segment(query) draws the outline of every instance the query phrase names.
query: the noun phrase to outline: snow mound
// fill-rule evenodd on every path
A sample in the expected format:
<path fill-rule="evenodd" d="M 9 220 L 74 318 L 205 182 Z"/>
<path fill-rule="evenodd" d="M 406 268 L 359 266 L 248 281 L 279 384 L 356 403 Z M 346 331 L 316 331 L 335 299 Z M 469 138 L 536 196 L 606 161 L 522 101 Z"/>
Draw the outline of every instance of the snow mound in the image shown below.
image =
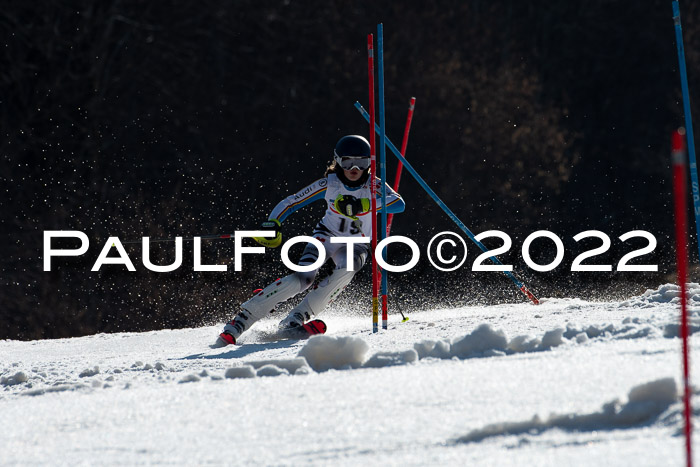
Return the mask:
<path fill-rule="evenodd" d="M 633 387 L 628 394 L 628 403 L 640 403 L 649 402 L 667 404 L 675 402 L 678 397 L 678 391 L 674 378 L 668 377 Z"/>
<path fill-rule="evenodd" d="M 256 371 L 252 366 L 248 365 L 244 365 L 244 366 L 228 368 L 225 373 L 225 377 L 230 379 L 247 378 L 254 378 L 256 375 Z"/>
<path fill-rule="evenodd" d="M 589 324 L 584 327 L 568 324 L 566 328 L 556 327 L 547 331 L 540 337 L 534 337 L 530 335 L 518 335 L 510 340 L 503 330 L 494 328 L 491 324 L 485 323 L 479 325 L 470 333 L 460 337 L 435 340 L 425 340 L 415 343 L 410 351 L 378 352 L 367 359 L 366 355 L 370 347 L 362 338 L 350 336 L 314 336 L 299 352 L 295 359 L 268 360 L 248 362 L 260 374 L 259 369 L 268 364 L 285 371 L 276 372 L 266 368 L 265 373 L 270 376 L 281 374 L 307 374 L 313 371 L 322 372 L 331 369 L 376 368 L 409 364 L 425 358 L 446 359 L 464 359 L 503 356 L 523 353 L 545 351 L 564 345 L 585 344 L 593 339 L 634 339 L 660 336 L 663 330 L 658 327 L 644 322 L 637 318 L 625 318 L 621 325 L 607 324 L 595 325 Z M 677 334 L 677 325 L 669 323 L 663 331 L 667 338 Z M 700 329 L 700 321 L 691 325 L 691 333 Z"/>
<path fill-rule="evenodd" d="M 614 429 L 627 428 L 651 422 L 657 418 L 679 399 L 675 380 L 669 377 L 649 382 L 632 388 L 629 393 L 627 402 L 623 403 L 616 399 L 603 405 L 600 411 L 582 414 L 574 413 L 559 415 L 552 415 L 544 420 L 536 415 L 530 420 L 514 422 L 502 422 L 489 425 L 472 431 L 456 441 L 465 443 L 478 442 L 491 437 L 507 435 L 540 434 L 545 431 L 556 428 L 572 431 L 594 431 L 604 429 Z"/>
<path fill-rule="evenodd" d="M 300 375 L 312 372 L 305 358 L 300 357 L 288 359 L 273 359 L 257 361 L 248 361 L 245 365 L 229 368 L 225 371 L 225 377 L 230 379 L 263 377 L 289 375 Z"/>
<path fill-rule="evenodd" d="M 369 345 L 361 338 L 349 336 L 333 336 L 319 335 L 311 338 L 308 342 L 299 352 L 297 357 L 304 357 L 312 369 L 319 372 L 331 369 L 338 369 L 357 368 L 361 366 L 369 349 Z"/>
<path fill-rule="evenodd" d="M 540 349 L 547 350 L 561 345 L 564 343 L 563 338 L 564 329 L 559 328 L 545 332 L 540 345 Z"/>
<path fill-rule="evenodd" d="M 673 303 L 679 303 L 680 299 L 680 286 L 676 284 L 669 284 L 660 285 L 656 290 L 647 289 L 641 296 L 634 297 L 621 303 L 620 307 L 636 307 L 647 308 L 658 304 Z M 687 283 L 689 303 L 691 305 L 700 305 L 700 284 L 696 283 Z"/>
<path fill-rule="evenodd" d="M 373 355 L 363 366 L 365 368 L 381 368 L 389 366 L 404 365 L 410 363 L 415 362 L 419 359 L 417 351 L 412 349 L 402 352 L 380 352 Z"/>
<path fill-rule="evenodd" d="M 267 364 L 258 369 L 256 375 L 260 377 L 272 376 L 289 375 L 289 372 L 285 369 L 284 369 L 272 364 Z"/>
<path fill-rule="evenodd" d="M 507 347 L 508 341 L 505 334 L 502 330 L 494 330 L 490 324 L 480 324 L 472 333 L 453 341 L 451 347 L 451 355 L 460 358 L 467 358 L 476 354 L 481 354 L 490 350 L 505 351 Z"/>
<path fill-rule="evenodd" d="M 528 335 L 520 335 L 522 336 L 517 336 L 510 341 L 508 345 L 508 350 L 513 353 L 532 352 L 537 350 L 540 346 L 542 341 L 538 338 L 534 338 Z"/>
<path fill-rule="evenodd" d="M 447 359 L 451 358 L 451 343 L 445 339 L 437 341 L 425 340 L 414 344 L 414 349 L 417 353 L 420 359 L 431 357 L 441 359 Z"/>
<path fill-rule="evenodd" d="M 680 337 L 680 324 L 676 323 L 669 323 L 664 326 L 663 332 L 663 336 L 667 338 Z M 688 324 L 688 333 L 691 335 L 697 333 L 700 329 L 700 321 L 694 318 L 690 318 Z"/>
<path fill-rule="evenodd" d="M 11 376 L 7 377 L 0 377 L 0 385 L 5 386 L 12 386 L 24 383 L 28 381 L 28 377 L 25 373 L 20 371 Z"/>
<path fill-rule="evenodd" d="M 641 323 L 639 319 L 627 317 L 623 320 L 622 325 L 607 324 L 597 325 L 589 325 L 584 328 L 579 327 L 573 324 L 568 324 L 564 332 L 562 337 L 575 340 L 578 343 L 584 343 L 591 339 L 597 338 L 622 340 L 627 339 L 636 339 L 650 337 L 657 337 L 661 335 L 661 330 L 654 325 Z"/>
<path fill-rule="evenodd" d="M 86 369 L 81 372 L 80 372 L 78 376 L 82 378 L 95 376 L 100 373 L 100 370 L 98 366 L 96 366 L 91 369 Z"/>
<path fill-rule="evenodd" d="M 179 383 L 183 383 L 198 382 L 201 380 L 200 377 L 194 374 L 189 374 L 185 376 L 179 381 Z"/>
<path fill-rule="evenodd" d="M 414 348 L 420 359 L 427 358 L 449 359 L 454 358 L 465 359 L 483 357 L 502 356 L 517 353 L 547 350 L 564 344 L 564 329 L 556 328 L 545 333 L 541 339 L 526 335 L 517 336 L 509 341 L 504 331 L 495 329 L 489 324 L 481 324 L 472 333 L 456 338 L 451 341 L 445 339 L 434 341 L 427 340 L 414 344 Z"/>
<path fill-rule="evenodd" d="M 260 375 L 259 370 L 263 367 L 271 365 L 283 370 L 286 371 L 286 374 L 307 373 L 310 369 L 306 359 L 303 356 L 290 359 L 274 359 L 258 361 L 251 361 L 246 363 L 258 371 L 258 375 Z"/>

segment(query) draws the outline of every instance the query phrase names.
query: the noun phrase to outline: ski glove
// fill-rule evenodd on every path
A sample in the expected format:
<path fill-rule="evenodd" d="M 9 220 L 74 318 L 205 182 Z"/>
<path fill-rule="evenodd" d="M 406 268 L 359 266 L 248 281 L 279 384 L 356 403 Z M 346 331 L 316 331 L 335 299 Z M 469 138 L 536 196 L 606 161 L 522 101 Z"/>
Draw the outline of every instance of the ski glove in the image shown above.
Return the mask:
<path fill-rule="evenodd" d="M 334 206 L 337 212 L 352 219 L 356 219 L 359 214 L 367 212 L 370 210 L 370 203 L 369 199 L 363 198 L 359 199 L 351 195 L 343 195 L 341 194 L 335 199 Z"/>
<path fill-rule="evenodd" d="M 276 248 L 281 245 L 282 240 L 281 223 L 276 219 L 270 219 L 261 223 L 262 230 L 272 230 L 275 234 L 275 238 L 265 237 L 253 237 L 255 241 L 267 248 Z"/>

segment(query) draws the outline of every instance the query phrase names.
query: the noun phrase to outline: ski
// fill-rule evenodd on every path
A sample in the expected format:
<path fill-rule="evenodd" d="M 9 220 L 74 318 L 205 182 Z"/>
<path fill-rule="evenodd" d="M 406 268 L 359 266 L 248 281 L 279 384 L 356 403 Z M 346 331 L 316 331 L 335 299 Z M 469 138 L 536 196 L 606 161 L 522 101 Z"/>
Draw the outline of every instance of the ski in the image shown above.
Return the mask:
<path fill-rule="evenodd" d="M 325 334 L 327 327 L 324 321 L 318 319 L 314 319 L 301 326 L 294 327 L 278 331 L 278 336 L 283 339 L 304 340 L 309 338 L 314 335 Z M 237 345 L 232 335 L 225 333 L 221 333 L 217 338 L 216 342 L 208 347 L 213 349 L 225 347 L 229 345 Z"/>
<path fill-rule="evenodd" d="M 213 349 L 220 348 L 224 347 L 228 345 L 234 345 L 236 344 L 235 340 L 231 334 L 225 333 L 221 333 L 217 338 L 215 342 L 208 347 Z"/>
<path fill-rule="evenodd" d="M 325 334 L 327 328 L 326 323 L 319 319 L 314 319 L 301 326 L 294 327 L 282 330 L 280 330 L 280 336 L 284 338 L 293 339 L 307 339 L 314 335 Z"/>

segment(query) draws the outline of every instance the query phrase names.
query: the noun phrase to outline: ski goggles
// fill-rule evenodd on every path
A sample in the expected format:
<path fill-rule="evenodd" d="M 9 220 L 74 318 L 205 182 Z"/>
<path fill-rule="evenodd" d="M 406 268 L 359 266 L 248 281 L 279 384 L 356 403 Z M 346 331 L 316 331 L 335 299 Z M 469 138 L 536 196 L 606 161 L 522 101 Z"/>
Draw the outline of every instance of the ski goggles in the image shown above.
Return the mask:
<path fill-rule="evenodd" d="M 341 167 L 346 170 L 352 170 L 353 168 L 357 168 L 361 170 L 366 170 L 370 167 L 371 163 L 371 159 L 366 157 L 361 157 L 347 156 L 345 157 L 336 158 L 336 160 Z"/>

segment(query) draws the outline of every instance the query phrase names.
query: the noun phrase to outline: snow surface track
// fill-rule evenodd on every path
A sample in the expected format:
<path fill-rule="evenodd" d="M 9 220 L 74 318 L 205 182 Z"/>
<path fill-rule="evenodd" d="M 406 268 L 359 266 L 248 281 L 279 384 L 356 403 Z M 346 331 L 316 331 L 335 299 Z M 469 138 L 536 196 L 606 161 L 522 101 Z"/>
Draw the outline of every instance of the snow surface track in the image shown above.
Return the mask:
<path fill-rule="evenodd" d="M 234 347 L 208 349 L 222 326 L 140 333 L 104 334 L 80 338 L 26 342 L 0 341 L 0 464 L 246 464 L 525 465 L 682 465 L 684 454 L 679 400 L 680 362 L 678 333 L 678 287 L 668 284 L 621 302 L 588 302 L 577 299 L 551 299 L 536 307 L 525 303 L 411 313 L 409 322 L 391 321 L 389 331 L 370 334 L 370 318 L 332 310 L 323 316 L 329 327 L 328 334 L 305 341 L 273 341 L 277 318 L 260 322 Z M 700 330 L 700 284 L 691 284 L 692 331 Z M 696 357 L 691 375 L 700 376 Z M 691 350 L 699 345 L 698 337 L 692 337 Z"/>

